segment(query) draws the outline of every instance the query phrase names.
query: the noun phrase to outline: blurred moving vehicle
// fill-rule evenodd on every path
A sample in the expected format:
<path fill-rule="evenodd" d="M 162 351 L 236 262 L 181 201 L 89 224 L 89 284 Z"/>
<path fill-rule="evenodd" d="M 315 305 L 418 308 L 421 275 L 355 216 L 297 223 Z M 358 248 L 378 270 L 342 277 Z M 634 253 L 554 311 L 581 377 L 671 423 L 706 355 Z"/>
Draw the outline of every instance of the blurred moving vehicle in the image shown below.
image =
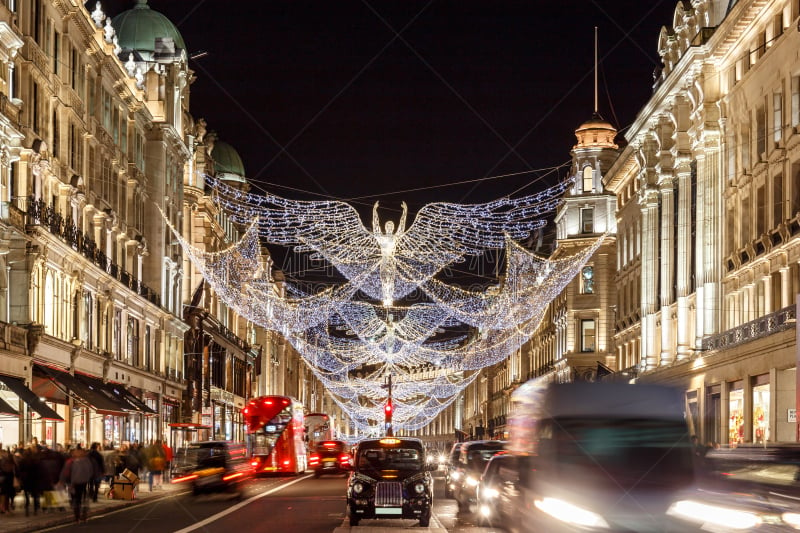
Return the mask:
<path fill-rule="evenodd" d="M 516 526 L 520 531 L 630 531 L 645 532 L 718 530 L 726 525 L 732 517 L 708 513 L 701 525 L 694 522 L 694 511 L 700 507 L 705 496 L 697 487 L 694 456 L 684 415 L 685 403 L 683 391 L 663 386 L 615 382 L 550 384 L 534 380 L 519 387 L 512 397 L 509 450 L 519 458 L 519 514 Z"/>
<path fill-rule="evenodd" d="M 316 450 L 321 442 L 334 440 L 332 429 L 329 416 L 323 413 L 310 413 L 304 416 L 304 422 L 305 438 L 308 451 Z"/>
<path fill-rule="evenodd" d="M 253 469 L 249 461 L 246 446 L 242 443 L 227 441 L 202 441 L 191 443 L 177 452 L 174 457 L 175 467 L 173 468 L 172 483 L 191 483 L 193 495 L 206 493 L 227 492 L 235 493 L 240 499 L 243 495 L 242 483 L 252 478 L 253 474 Z"/>
<path fill-rule="evenodd" d="M 709 450 L 704 457 L 704 473 L 701 485 L 705 494 L 703 504 L 708 507 L 727 509 L 736 513 L 738 522 L 749 525 L 749 529 L 755 531 L 787 531 L 800 529 L 800 445 L 794 444 L 779 445 L 746 445 L 728 449 Z M 701 519 L 708 510 L 701 508 L 697 511 Z"/>
<path fill-rule="evenodd" d="M 455 484 L 459 479 L 461 475 L 458 469 L 458 461 L 460 454 L 460 450 L 464 443 L 461 442 L 454 443 L 446 460 L 445 461 L 445 498 L 453 498 L 453 491 Z"/>
<path fill-rule="evenodd" d="M 477 501 L 477 520 L 479 525 L 485 525 L 510 529 L 517 513 L 518 497 L 518 490 L 517 485 L 519 480 L 517 456 L 505 453 L 500 453 L 493 456 L 487 464 L 476 491 Z"/>
<path fill-rule="evenodd" d="M 307 467 L 306 444 L 304 438 L 304 417 L 302 404 L 288 396 L 262 396 L 250 400 L 242 410 L 246 428 L 246 442 L 256 474 L 277 473 L 301 474 Z"/>
<path fill-rule="evenodd" d="M 381 439 L 367 439 L 360 441 L 355 450 L 347 490 L 347 502 L 349 519 L 351 527 L 357 526 L 362 519 L 377 519 L 395 518 L 418 519 L 421 527 L 428 527 L 430 521 L 433 496 L 433 479 L 430 472 L 436 467 L 426 462 L 423 443 L 420 439 L 400 437 L 386 437 Z"/>
<path fill-rule="evenodd" d="M 314 450 L 309 453 L 308 460 L 309 466 L 312 470 L 315 478 L 319 478 L 322 474 L 336 474 L 347 473 L 349 469 L 351 457 L 347 445 L 344 441 L 336 440 L 325 441 L 319 442 Z"/>
<path fill-rule="evenodd" d="M 453 481 L 453 496 L 457 502 L 459 512 L 469 512 L 472 504 L 477 503 L 476 490 L 488 462 L 496 453 L 504 451 L 505 442 L 493 440 L 463 442 L 458 459 L 458 469 L 459 475 L 457 480 Z"/>

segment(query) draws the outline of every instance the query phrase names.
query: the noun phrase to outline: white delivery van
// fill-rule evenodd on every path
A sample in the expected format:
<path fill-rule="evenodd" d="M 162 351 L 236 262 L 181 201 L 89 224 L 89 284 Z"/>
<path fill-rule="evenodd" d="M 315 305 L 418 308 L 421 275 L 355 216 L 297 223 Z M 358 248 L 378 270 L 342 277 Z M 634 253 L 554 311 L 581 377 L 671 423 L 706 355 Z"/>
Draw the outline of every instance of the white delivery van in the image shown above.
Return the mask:
<path fill-rule="evenodd" d="M 685 414 L 683 391 L 661 386 L 611 382 L 554 384 L 531 381 L 521 386 L 513 395 L 508 450 L 519 456 L 520 480 L 513 489 L 520 509 L 516 530 L 547 532 L 564 531 L 635 531 L 639 532 L 698 531 L 698 526 L 674 515 L 674 505 L 683 501 L 693 501 L 700 496 L 696 488 L 695 463 Z"/>

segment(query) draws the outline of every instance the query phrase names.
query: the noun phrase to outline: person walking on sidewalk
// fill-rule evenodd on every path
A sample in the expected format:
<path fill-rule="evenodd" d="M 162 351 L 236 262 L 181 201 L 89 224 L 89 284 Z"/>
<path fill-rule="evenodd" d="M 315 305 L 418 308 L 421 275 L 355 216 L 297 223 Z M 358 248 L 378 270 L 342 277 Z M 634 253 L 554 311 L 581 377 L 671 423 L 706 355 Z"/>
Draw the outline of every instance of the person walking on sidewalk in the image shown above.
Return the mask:
<path fill-rule="evenodd" d="M 90 481 L 88 487 L 88 495 L 92 500 L 93 502 L 97 502 L 99 493 L 100 485 L 105 474 L 105 465 L 103 456 L 99 453 L 100 444 L 97 442 L 93 442 L 88 453 L 88 457 L 93 461 L 95 469 L 95 476 Z"/>
<path fill-rule="evenodd" d="M 73 450 L 71 458 L 66 462 L 60 476 L 60 482 L 68 486 L 72 501 L 72 505 L 76 522 L 87 522 L 88 508 L 88 503 L 85 502 L 87 486 L 90 481 L 99 475 L 94 462 L 88 456 L 86 452 L 83 448 L 78 447 Z"/>

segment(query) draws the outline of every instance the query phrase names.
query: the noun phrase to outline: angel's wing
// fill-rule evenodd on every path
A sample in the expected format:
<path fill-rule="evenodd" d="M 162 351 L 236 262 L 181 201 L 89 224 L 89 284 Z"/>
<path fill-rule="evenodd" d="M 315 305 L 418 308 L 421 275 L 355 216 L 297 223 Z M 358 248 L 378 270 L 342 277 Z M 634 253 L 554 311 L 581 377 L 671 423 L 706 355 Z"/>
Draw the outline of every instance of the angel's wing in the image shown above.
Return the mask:
<path fill-rule="evenodd" d="M 375 262 L 375 258 L 380 256 L 380 251 L 372 233 L 365 228 L 357 211 L 347 203 L 333 200 L 315 201 L 302 201 L 287 199 L 271 194 L 258 194 L 244 193 L 212 177 L 207 177 L 206 181 L 215 190 L 215 199 L 235 223 L 247 224 L 257 215 L 260 222 L 260 234 L 267 242 L 288 246 L 294 246 L 296 251 L 309 251 L 317 253 L 338 268 L 342 265 L 358 265 L 356 270 Z"/>
<path fill-rule="evenodd" d="M 566 181 L 537 194 L 514 199 L 504 198 L 481 204 L 434 203 L 425 205 L 417 214 L 411 226 L 398 240 L 398 253 L 408 270 L 415 273 L 417 279 L 429 277 L 446 265 L 461 260 L 467 255 L 474 255 L 488 249 L 504 248 L 506 238 L 519 239 L 529 236 L 531 232 L 545 225 L 545 220 L 537 218 L 555 209 L 560 201 L 560 196 L 571 182 Z"/>

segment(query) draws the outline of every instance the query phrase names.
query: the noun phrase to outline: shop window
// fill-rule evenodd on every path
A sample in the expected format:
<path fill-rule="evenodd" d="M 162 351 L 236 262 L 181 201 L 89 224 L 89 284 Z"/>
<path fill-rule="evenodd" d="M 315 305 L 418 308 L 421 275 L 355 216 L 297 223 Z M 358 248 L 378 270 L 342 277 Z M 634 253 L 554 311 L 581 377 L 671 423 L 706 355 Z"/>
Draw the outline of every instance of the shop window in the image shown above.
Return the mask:
<path fill-rule="evenodd" d="M 770 392 L 769 375 L 765 374 L 753 378 L 753 395 L 752 399 L 753 405 L 753 442 L 759 444 L 764 444 L 770 439 Z"/>
<path fill-rule="evenodd" d="M 744 394 L 741 382 L 733 385 L 734 388 L 729 392 L 729 446 L 734 447 L 740 444 L 744 443 Z"/>

